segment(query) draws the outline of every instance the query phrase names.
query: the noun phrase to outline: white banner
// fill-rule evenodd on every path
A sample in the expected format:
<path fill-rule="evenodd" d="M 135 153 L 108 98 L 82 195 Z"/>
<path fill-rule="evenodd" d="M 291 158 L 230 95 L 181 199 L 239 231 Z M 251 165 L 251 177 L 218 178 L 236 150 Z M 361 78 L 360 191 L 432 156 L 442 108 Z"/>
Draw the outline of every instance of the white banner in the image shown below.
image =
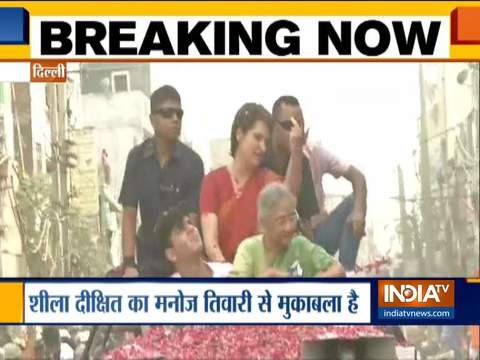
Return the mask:
<path fill-rule="evenodd" d="M 25 323 L 36 324 L 107 324 L 151 324 L 265 324 L 269 323 L 284 324 L 292 323 L 313 324 L 343 324 L 370 323 L 370 283 L 293 282 L 271 283 L 236 283 L 230 282 L 200 283 L 184 280 L 177 282 L 64 282 L 54 283 L 26 282 L 24 295 Z"/>
<path fill-rule="evenodd" d="M 337 59 L 350 58 L 357 59 L 374 58 L 397 59 L 420 58 L 450 58 L 450 18 L 446 16 L 332 16 L 239 17 L 198 16 L 182 17 L 167 16 L 159 17 L 129 17 L 125 16 L 97 17 L 86 16 L 60 17 L 50 16 L 46 17 L 31 17 L 31 58 L 84 59 L 88 58 L 103 59 L 121 58 L 126 59 L 232 59 L 236 58 L 263 59 Z"/>

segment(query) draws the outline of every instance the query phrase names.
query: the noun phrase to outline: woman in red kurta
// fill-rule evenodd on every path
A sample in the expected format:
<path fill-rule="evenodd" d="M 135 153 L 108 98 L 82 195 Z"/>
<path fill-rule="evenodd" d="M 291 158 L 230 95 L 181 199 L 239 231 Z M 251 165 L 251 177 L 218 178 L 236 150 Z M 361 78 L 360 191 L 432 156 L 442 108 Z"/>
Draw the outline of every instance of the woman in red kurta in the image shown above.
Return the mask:
<path fill-rule="evenodd" d="M 280 176 L 262 166 L 266 153 L 272 126 L 271 114 L 263 106 L 253 103 L 247 103 L 240 108 L 235 117 L 231 132 L 231 152 L 233 159 L 231 164 L 213 171 L 204 178 L 200 198 L 200 209 L 202 217 L 202 229 L 207 257 L 212 261 L 233 261 L 238 246 L 242 240 L 257 233 L 257 215 L 256 208 L 258 195 L 265 185 L 271 182 L 282 180 Z"/>

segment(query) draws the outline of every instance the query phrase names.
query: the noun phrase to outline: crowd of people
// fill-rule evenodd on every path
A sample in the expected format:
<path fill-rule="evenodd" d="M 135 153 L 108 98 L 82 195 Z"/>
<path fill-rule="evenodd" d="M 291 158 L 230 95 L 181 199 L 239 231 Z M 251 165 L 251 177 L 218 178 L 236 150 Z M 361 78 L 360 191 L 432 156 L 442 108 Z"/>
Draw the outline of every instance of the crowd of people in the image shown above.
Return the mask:
<path fill-rule="evenodd" d="M 324 277 L 345 276 L 345 272 L 354 269 L 361 238 L 365 235 L 366 198 L 367 192 L 365 177 L 357 168 L 340 160 L 324 148 L 319 141 L 310 142 L 300 103 L 294 96 L 282 96 L 274 103 L 271 114 L 262 104 L 246 103 L 236 112 L 231 128 L 230 147 L 232 162 L 205 175 L 203 161 L 198 154 L 180 141 L 183 113 L 180 95 L 173 86 L 165 85 L 153 92 L 150 99 L 150 119 L 155 135 L 132 149 L 128 156 L 119 201 L 122 206 L 122 224 L 123 260 L 121 268 L 124 277 L 202 276 L 283 277 L 287 276 Z M 325 194 L 322 183 L 324 174 L 330 174 L 337 178 L 341 176 L 351 182 L 353 191 L 329 214 L 325 207 Z M 141 223 L 137 224 L 138 210 Z M 338 251 L 338 262 L 334 257 Z"/>

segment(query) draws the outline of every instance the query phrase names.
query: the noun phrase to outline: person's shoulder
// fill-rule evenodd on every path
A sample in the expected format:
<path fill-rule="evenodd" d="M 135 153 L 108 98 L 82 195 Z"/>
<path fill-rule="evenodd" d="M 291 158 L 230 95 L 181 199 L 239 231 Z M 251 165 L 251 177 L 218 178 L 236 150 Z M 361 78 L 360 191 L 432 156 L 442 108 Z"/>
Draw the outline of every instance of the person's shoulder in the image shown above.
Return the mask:
<path fill-rule="evenodd" d="M 152 142 L 152 138 L 148 138 L 141 143 L 135 146 L 129 151 L 127 159 L 127 167 L 131 169 L 136 169 L 139 164 L 142 163 L 142 160 L 148 158 L 150 153 L 154 153 L 154 146 Z"/>
<path fill-rule="evenodd" d="M 129 152 L 129 157 L 134 158 L 138 158 L 145 152 L 147 148 L 153 145 L 152 143 L 152 139 L 150 138 L 148 138 L 141 143 L 134 146 Z"/>
<path fill-rule="evenodd" d="M 209 172 L 205 177 L 204 175 L 202 182 L 202 186 L 203 190 L 209 189 L 208 192 L 211 196 L 217 196 L 216 192 L 223 188 L 228 184 L 229 178 L 228 170 L 224 167 L 222 167 Z"/>
<path fill-rule="evenodd" d="M 263 239 L 263 235 L 259 234 L 247 238 L 242 241 L 239 246 L 240 247 L 243 249 L 246 249 L 247 251 L 253 248 L 255 248 L 262 244 Z"/>
<path fill-rule="evenodd" d="M 190 156 L 200 159 L 200 155 L 198 155 L 198 153 L 189 146 L 180 141 L 178 141 L 177 144 L 178 147 L 182 153 L 187 155 Z"/>
<path fill-rule="evenodd" d="M 262 167 L 259 172 L 260 176 L 264 179 L 264 183 L 267 184 L 271 183 L 272 182 L 281 182 L 283 179 L 283 177 L 267 167 Z"/>
<path fill-rule="evenodd" d="M 300 247 L 311 246 L 311 244 L 313 244 L 311 240 L 302 235 L 297 235 L 292 239 L 291 244 L 292 245 L 296 247 Z"/>
<path fill-rule="evenodd" d="M 321 152 L 325 150 L 325 149 L 322 142 L 320 140 L 317 140 L 313 141 L 309 141 L 306 146 L 306 149 L 310 152 Z"/>
<path fill-rule="evenodd" d="M 316 161 L 324 162 L 327 164 L 331 163 L 332 161 L 339 162 L 341 162 L 340 161 L 336 155 L 327 148 L 319 141 L 316 141 L 310 148 L 310 157 L 314 157 L 318 160 Z"/>
<path fill-rule="evenodd" d="M 198 153 L 194 150 L 185 144 L 179 141 L 178 142 L 177 146 L 178 146 L 180 151 L 182 155 L 187 157 L 196 162 L 200 162 L 203 163 L 203 161 Z"/>
<path fill-rule="evenodd" d="M 219 179 L 223 178 L 228 175 L 228 171 L 226 166 L 222 166 L 222 167 L 216 169 L 209 172 L 205 177 L 205 178 L 210 179 Z"/>

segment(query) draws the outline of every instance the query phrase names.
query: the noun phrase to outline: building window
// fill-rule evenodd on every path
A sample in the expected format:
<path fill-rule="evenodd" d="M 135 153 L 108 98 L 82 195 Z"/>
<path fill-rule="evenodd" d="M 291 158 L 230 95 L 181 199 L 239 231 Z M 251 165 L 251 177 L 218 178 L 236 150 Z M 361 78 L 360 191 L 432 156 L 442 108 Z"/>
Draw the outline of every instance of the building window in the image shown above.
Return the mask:
<path fill-rule="evenodd" d="M 130 80 L 129 71 L 119 71 L 117 72 L 112 72 L 111 76 L 112 90 L 113 92 L 117 92 L 130 91 Z"/>

